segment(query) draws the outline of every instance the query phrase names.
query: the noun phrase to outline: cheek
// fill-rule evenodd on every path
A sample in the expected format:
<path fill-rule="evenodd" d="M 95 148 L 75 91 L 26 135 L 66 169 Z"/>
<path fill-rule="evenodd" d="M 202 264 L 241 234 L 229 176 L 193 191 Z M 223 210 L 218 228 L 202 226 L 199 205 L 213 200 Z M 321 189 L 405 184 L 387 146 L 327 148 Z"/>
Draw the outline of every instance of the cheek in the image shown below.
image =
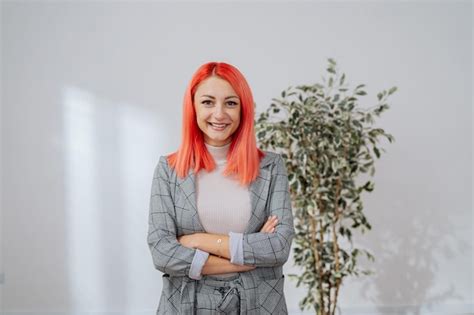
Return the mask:
<path fill-rule="evenodd" d="M 209 116 L 207 112 L 202 110 L 198 111 L 197 110 L 196 114 L 198 121 L 203 121 L 207 120 L 208 116 Z"/>
<path fill-rule="evenodd" d="M 233 114 L 233 121 L 237 123 L 237 124 L 240 123 L 241 117 L 241 115 L 239 111 L 238 114 L 237 112 L 234 116 Z"/>

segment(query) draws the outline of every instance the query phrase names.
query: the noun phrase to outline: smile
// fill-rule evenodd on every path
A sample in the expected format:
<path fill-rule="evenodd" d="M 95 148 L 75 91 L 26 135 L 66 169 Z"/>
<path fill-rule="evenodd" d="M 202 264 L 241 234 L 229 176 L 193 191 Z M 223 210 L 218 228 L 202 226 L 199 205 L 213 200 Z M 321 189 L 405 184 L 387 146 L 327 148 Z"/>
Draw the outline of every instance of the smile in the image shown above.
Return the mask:
<path fill-rule="evenodd" d="M 224 130 L 228 125 L 231 125 L 229 124 L 222 124 L 212 123 L 208 122 L 208 123 L 211 127 L 213 130 L 220 131 Z"/>

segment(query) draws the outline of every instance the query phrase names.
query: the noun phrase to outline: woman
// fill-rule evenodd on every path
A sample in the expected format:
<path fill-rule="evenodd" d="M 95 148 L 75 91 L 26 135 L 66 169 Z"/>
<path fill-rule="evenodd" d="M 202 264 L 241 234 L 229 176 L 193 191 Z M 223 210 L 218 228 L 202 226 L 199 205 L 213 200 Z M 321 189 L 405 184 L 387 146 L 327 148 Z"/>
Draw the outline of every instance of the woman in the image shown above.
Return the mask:
<path fill-rule="evenodd" d="M 177 151 L 167 156 L 161 156 L 154 172 L 151 195 L 149 221 L 148 242 L 155 268 L 162 272 L 163 288 L 156 314 L 287 314 L 282 267 L 289 257 L 294 230 L 286 167 L 280 154 L 257 149 L 254 129 L 254 104 L 251 91 L 243 75 L 234 66 L 224 63 L 209 62 L 203 65 L 196 71 L 185 93 L 181 144 Z"/>

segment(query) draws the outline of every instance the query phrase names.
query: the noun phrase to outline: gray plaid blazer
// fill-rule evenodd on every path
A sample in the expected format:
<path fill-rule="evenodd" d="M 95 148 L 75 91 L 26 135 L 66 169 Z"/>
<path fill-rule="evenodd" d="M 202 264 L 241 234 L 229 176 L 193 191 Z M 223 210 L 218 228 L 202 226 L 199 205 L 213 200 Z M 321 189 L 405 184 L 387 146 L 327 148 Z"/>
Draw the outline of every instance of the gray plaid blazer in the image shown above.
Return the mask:
<path fill-rule="evenodd" d="M 256 269 L 239 273 L 238 289 L 241 297 L 241 314 L 288 314 L 284 293 L 284 275 L 281 268 L 288 259 L 293 238 L 295 234 L 286 166 L 280 154 L 264 150 L 265 155 L 260 162 L 260 174 L 249 186 L 252 214 L 244 232 L 243 243 L 244 265 L 256 265 Z M 147 241 L 155 268 L 162 272 L 163 287 L 158 307 L 157 314 L 195 314 L 197 282 L 206 279 L 207 275 L 203 275 L 201 280 L 190 279 L 188 274 L 196 249 L 184 247 L 177 240 L 177 236 L 205 231 L 199 219 L 196 204 L 195 174 L 192 168 L 183 180 L 169 166 L 165 156 L 161 156 L 155 169 L 152 183 L 149 216 L 149 227 Z M 276 215 L 279 220 L 273 233 L 264 233 L 259 231 L 270 215 Z"/>

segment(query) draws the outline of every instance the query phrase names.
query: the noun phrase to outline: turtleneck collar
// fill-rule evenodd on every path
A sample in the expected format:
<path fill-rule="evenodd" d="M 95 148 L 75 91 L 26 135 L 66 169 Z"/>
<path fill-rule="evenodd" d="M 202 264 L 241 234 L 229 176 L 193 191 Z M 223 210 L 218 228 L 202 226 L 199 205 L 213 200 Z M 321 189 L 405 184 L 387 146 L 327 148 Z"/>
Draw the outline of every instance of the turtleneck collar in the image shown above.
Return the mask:
<path fill-rule="evenodd" d="M 215 146 L 205 143 L 204 143 L 207 149 L 214 159 L 215 163 L 219 165 L 225 164 L 226 160 L 227 154 L 229 150 L 231 142 L 229 142 L 229 143 L 223 146 Z"/>

